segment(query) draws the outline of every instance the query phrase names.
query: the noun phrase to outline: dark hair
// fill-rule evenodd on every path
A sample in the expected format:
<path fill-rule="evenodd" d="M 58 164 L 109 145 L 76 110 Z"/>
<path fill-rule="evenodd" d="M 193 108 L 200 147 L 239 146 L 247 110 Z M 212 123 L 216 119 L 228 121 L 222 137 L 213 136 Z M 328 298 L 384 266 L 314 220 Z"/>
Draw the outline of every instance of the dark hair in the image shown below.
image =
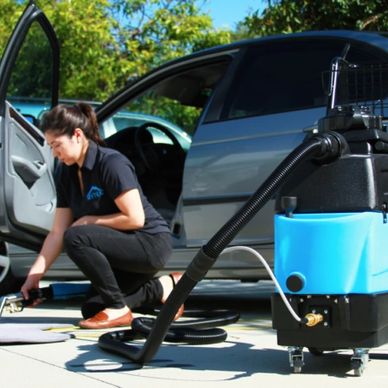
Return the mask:
<path fill-rule="evenodd" d="M 87 138 L 101 145 L 105 144 L 99 133 L 99 129 L 96 116 L 93 108 L 89 104 L 83 103 L 78 103 L 74 105 L 69 105 L 59 104 L 51 110 L 44 114 L 41 123 L 41 128 L 43 132 L 50 131 L 63 135 L 65 134 L 70 137 L 74 134 L 74 130 L 78 128 L 82 129 L 86 137 Z"/>

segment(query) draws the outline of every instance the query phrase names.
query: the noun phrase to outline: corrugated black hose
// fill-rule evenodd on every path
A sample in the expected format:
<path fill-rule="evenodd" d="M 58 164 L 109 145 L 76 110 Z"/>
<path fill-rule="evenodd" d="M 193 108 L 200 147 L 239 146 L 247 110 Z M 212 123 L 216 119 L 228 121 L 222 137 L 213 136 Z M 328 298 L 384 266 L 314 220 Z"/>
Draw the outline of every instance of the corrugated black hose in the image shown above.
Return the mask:
<path fill-rule="evenodd" d="M 179 342 L 200 343 L 205 343 L 207 333 L 202 331 L 192 332 L 196 329 L 184 328 L 185 321 L 178 329 L 180 333 L 174 334 L 177 323 L 171 325 L 174 317 L 179 308 L 185 301 L 198 282 L 202 280 L 222 252 L 238 233 L 275 194 L 282 184 L 284 184 L 290 172 L 299 164 L 306 160 L 317 159 L 322 162 L 336 160 L 347 148 L 347 143 L 341 135 L 335 132 L 327 132 L 314 135 L 299 146 L 287 156 L 260 187 L 241 208 L 199 251 L 190 264 L 165 303 L 153 324 L 143 318 L 136 318 L 132 324 L 132 329 L 106 333 L 99 337 L 98 345 L 103 349 L 123 356 L 138 364 L 142 365 L 151 360 L 158 350 L 164 339 L 175 339 L 179 338 Z M 125 342 L 148 336 L 142 348 L 127 343 Z M 209 336 L 214 336 L 214 342 L 218 342 L 223 336 L 213 332 Z M 202 340 L 196 340 L 199 336 Z M 218 324 L 225 324 L 220 321 Z"/>

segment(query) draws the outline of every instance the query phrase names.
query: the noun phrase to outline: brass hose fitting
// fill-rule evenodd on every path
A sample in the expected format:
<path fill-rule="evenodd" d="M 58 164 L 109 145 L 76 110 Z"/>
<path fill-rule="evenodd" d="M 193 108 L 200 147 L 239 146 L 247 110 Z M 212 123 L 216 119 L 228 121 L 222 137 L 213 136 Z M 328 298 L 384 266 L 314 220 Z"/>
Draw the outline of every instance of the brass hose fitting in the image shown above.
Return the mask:
<path fill-rule="evenodd" d="M 303 320 L 305 325 L 311 327 L 315 326 L 319 323 L 323 321 L 323 315 L 321 314 L 313 313 L 309 313 L 307 314 L 306 314 Z"/>

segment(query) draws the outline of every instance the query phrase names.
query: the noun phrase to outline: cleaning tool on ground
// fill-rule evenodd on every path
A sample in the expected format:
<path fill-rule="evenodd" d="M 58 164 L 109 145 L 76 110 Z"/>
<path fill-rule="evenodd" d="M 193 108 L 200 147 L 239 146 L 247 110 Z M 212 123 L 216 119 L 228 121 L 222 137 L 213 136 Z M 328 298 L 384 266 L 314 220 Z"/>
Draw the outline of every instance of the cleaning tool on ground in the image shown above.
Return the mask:
<path fill-rule="evenodd" d="M 67 340 L 74 337 L 71 333 L 61 333 L 49 329 L 69 329 L 69 324 L 47 323 L 29 323 L 9 322 L 1 318 L 1 316 L 4 310 L 13 313 L 22 311 L 25 307 L 31 305 L 36 299 L 43 300 L 54 299 L 59 300 L 84 295 L 90 288 L 90 283 L 55 283 L 48 286 L 30 291 L 30 299 L 25 300 L 21 293 L 17 293 L 3 296 L 0 298 L 0 344 L 10 344 L 23 343 L 25 344 L 59 342 Z"/>
<path fill-rule="evenodd" d="M 48 330 L 53 328 L 68 327 L 68 325 L 65 325 L 50 323 L 0 323 L 0 344 L 16 344 L 20 343 L 25 344 L 44 343 L 59 342 L 66 341 L 74 336 L 70 333 L 59 333 Z"/>
<path fill-rule="evenodd" d="M 30 290 L 30 297 L 27 301 L 20 292 L 18 293 L 6 295 L 0 297 L 0 319 L 4 309 L 11 313 L 22 311 L 24 307 L 31 305 L 35 300 L 39 300 L 56 299 L 54 300 L 67 299 L 73 297 L 85 295 L 90 289 L 90 283 L 53 283 L 46 287 Z"/>

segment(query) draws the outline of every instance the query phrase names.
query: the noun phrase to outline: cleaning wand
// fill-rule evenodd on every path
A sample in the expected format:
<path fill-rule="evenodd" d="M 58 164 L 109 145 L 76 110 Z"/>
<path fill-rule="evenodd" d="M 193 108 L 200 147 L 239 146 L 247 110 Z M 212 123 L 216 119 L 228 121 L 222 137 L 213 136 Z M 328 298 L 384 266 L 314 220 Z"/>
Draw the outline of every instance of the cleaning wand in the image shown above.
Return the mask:
<path fill-rule="evenodd" d="M 61 299 L 66 299 L 77 296 L 84 295 L 90 288 L 90 283 L 54 283 L 46 287 L 30 290 L 29 295 L 29 299 L 25 299 L 20 292 L 13 294 L 11 294 L 0 297 L 0 319 L 4 309 L 5 310 L 10 313 L 21 312 L 24 308 L 24 307 L 32 305 L 34 301 L 38 300 Z"/>

